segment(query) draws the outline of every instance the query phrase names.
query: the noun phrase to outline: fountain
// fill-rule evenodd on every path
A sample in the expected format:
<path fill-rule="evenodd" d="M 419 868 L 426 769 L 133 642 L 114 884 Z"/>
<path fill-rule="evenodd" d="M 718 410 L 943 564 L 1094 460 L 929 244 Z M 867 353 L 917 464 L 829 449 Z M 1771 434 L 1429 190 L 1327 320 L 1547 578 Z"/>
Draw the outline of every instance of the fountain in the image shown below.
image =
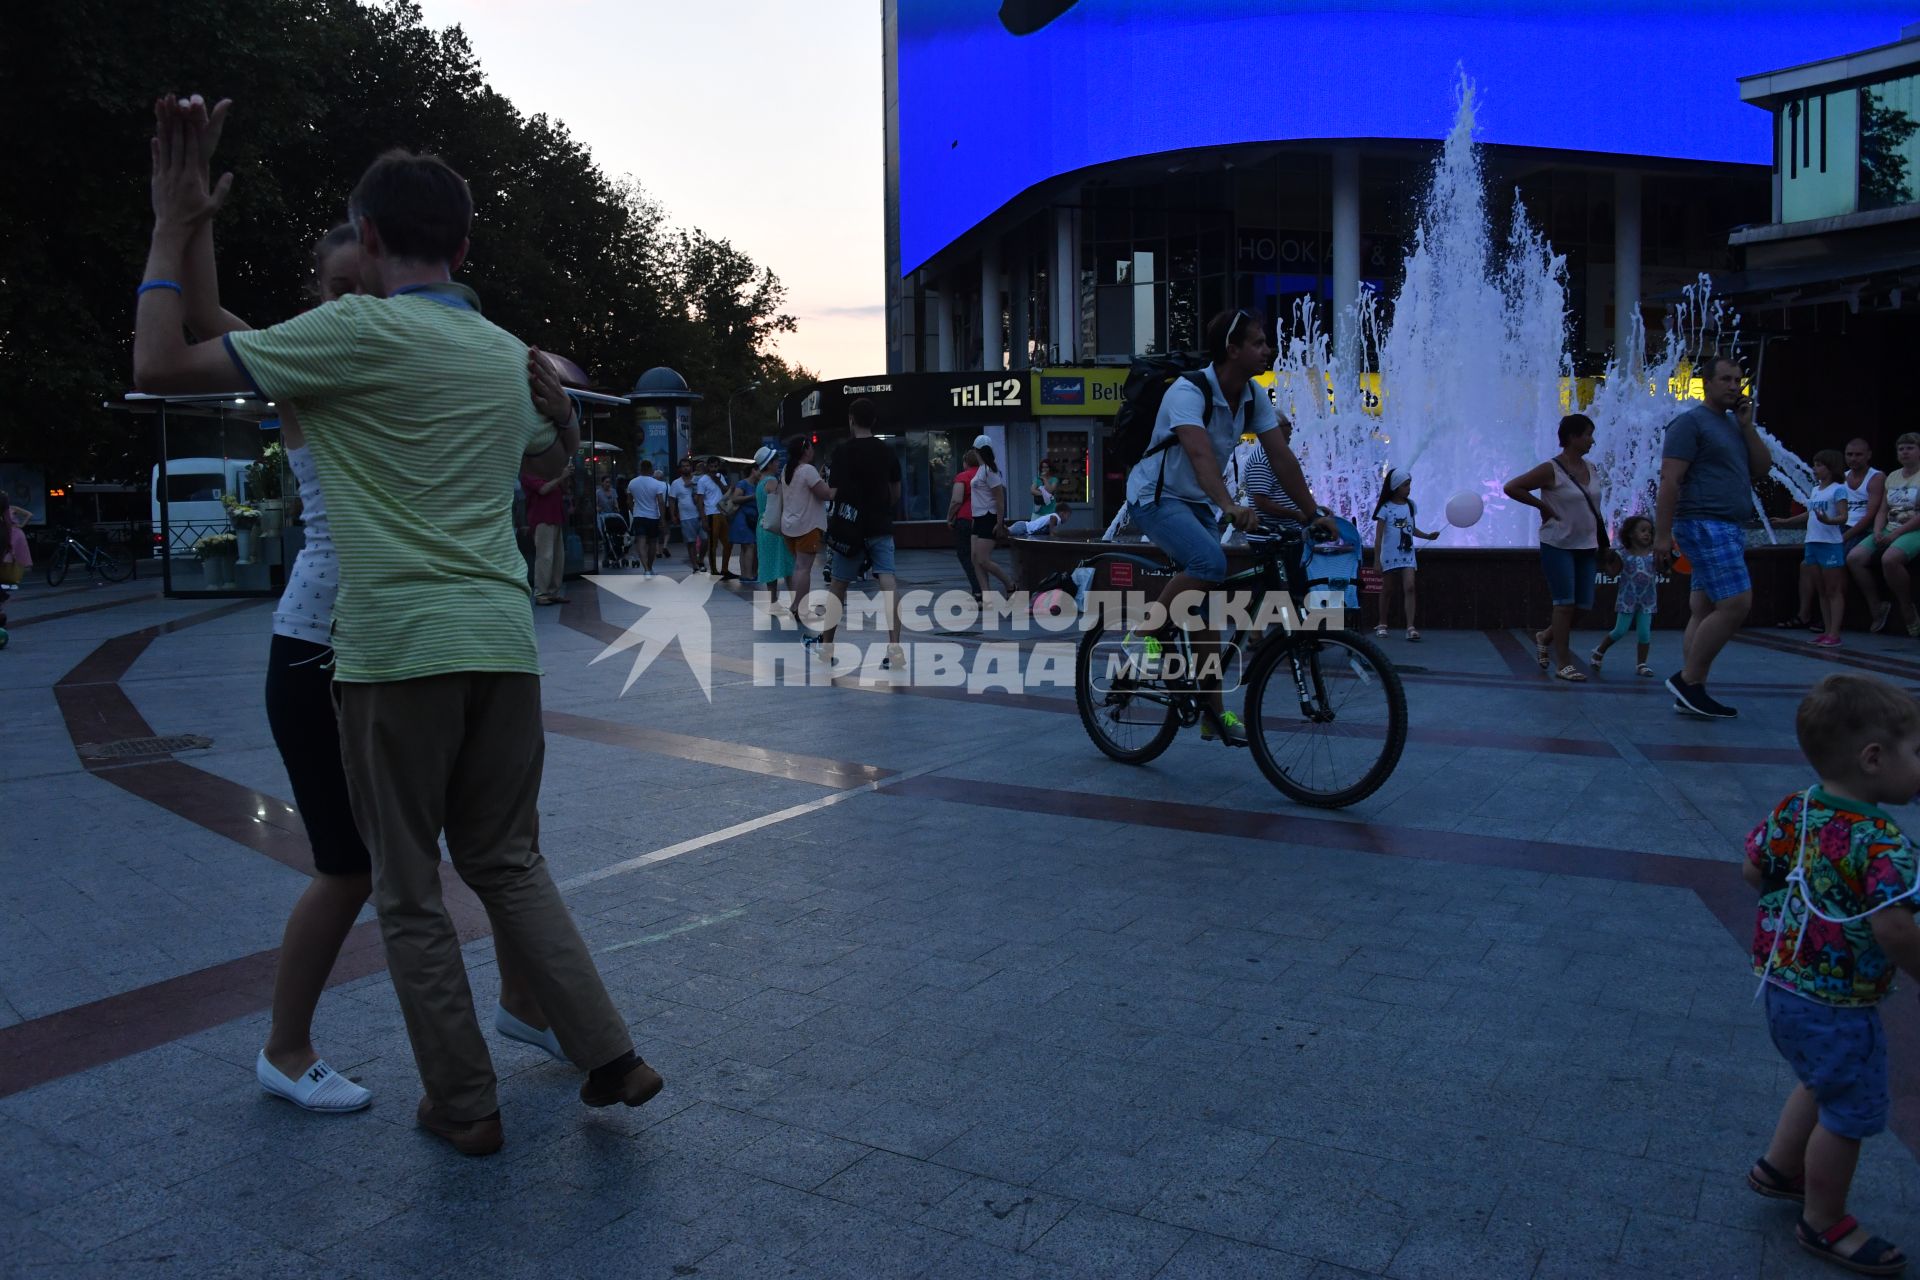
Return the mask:
<path fill-rule="evenodd" d="M 1475 130 L 1476 89 L 1463 74 L 1456 117 L 1435 166 L 1389 322 L 1368 293 L 1359 300 L 1357 366 L 1343 362 L 1306 299 L 1278 327 L 1276 369 L 1279 405 L 1295 422 L 1294 446 L 1321 501 L 1366 527 L 1387 465 L 1411 467 L 1423 525 L 1441 527 L 1447 498 L 1466 490 L 1481 496 L 1486 514 L 1472 529 L 1447 529 L 1441 547 L 1518 547 L 1536 543 L 1538 513 L 1504 497 L 1502 483 L 1557 452 L 1557 421 L 1575 408 L 1593 418 L 1597 429 L 1592 462 L 1604 485 L 1604 511 L 1610 522 L 1653 509 L 1664 429 L 1687 397 L 1696 353 L 1735 349 L 1738 318 L 1713 298 L 1705 275 L 1669 317 L 1661 347 L 1650 354 L 1637 318 L 1632 338 L 1597 381 L 1576 380 L 1568 354 L 1566 262 L 1533 227 L 1517 200 L 1506 242 L 1496 254 Z M 1768 436 L 1775 459 L 1774 477 L 1802 502 L 1811 486 L 1810 468 Z M 1367 365 L 1378 369 L 1379 397 L 1371 397 L 1362 374 Z"/>

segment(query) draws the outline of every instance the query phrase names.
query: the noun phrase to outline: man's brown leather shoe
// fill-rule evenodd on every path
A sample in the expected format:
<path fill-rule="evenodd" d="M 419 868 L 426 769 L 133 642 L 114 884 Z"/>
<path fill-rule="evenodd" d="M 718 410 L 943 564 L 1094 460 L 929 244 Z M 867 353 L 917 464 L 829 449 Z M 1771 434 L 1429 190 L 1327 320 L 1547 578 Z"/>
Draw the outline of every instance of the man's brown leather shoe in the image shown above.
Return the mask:
<path fill-rule="evenodd" d="M 643 1060 L 637 1060 L 635 1065 L 626 1072 L 616 1084 L 605 1088 L 596 1087 L 591 1077 L 581 1085 L 580 1098 L 589 1107 L 605 1107 L 619 1102 L 631 1107 L 640 1106 L 656 1095 L 664 1085 L 663 1077 Z"/>
<path fill-rule="evenodd" d="M 428 1098 L 422 1098 L 417 1111 L 417 1122 L 420 1127 L 450 1143 L 460 1153 L 470 1156 L 486 1156 L 498 1152 L 504 1144 L 504 1135 L 499 1113 L 473 1121 L 455 1121 L 441 1115 Z"/>

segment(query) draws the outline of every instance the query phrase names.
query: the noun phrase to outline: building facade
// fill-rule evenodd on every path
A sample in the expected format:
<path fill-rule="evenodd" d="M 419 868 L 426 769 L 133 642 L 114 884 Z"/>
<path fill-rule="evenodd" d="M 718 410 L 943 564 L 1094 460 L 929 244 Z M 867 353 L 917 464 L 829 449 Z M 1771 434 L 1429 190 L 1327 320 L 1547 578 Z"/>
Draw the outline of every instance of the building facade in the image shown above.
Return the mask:
<path fill-rule="evenodd" d="M 1913 23 L 1892 43 L 1746 77 L 1738 83 L 1741 100 L 1770 114 L 1774 148 L 1769 219 L 1736 229 L 1728 240 L 1742 267 L 1716 279 L 1716 288 L 1734 301 L 1764 346 L 1763 409 L 1785 436 L 1810 448 L 1836 447 L 1855 434 L 1872 441 L 1882 465 L 1890 465 L 1894 437 L 1920 428 L 1909 388 L 1884 371 L 1904 368 L 1920 345 L 1920 23 Z"/>
<path fill-rule="evenodd" d="M 1727 10 L 1709 3 L 1564 15 L 1539 5 L 1421 6 L 1357 14 L 1330 3 L 1276 7 L 1258 0 L 1032 0 L 998 6 L 935 0 L 885 0 L 887 382 L 938 388 L 1007 374 L 1028 390 L 1026 403 L 941 409 L 938 395 L 910 392 L 889 424 L 906 455 L 925 454 L 923 490 L 938 492 L 959 440 L 981 424 L 1004 433 L 1015 479 L 1049 464 L 1078 474 L 1076 527 L 1099 528 L 1111 513 L 1121 477 L 1105 474 L 1100 413 L 1057 422 L 1034 399 L 1049 378 L 1107 383 L 1136 356 L 1197 349 L 1206 318 L 1224 307 L 1245 306 L 1288 326 L 1306 313 L 1348 353 L 1360 291 L 1391 298 L 1440 141 L 1452 125 L 1463 73 L 1475 77 L 1491 223 L 1506 226 L 1516 198 L 1566 263 L 1574 371 L 1596 373 L 1638 316 L 1657 333 L 1667 298 L 1705 273 L 1731 280 L 1748 249 L 1734 232 L 1813 189 L 1777 179 L 1766 124 L 1741 101 L 1741 74 L 1893 35 L 1899 24 L 1884 4 L 1810 13 L 1764 0 L 1741 17 L 1738 40 L 1713 37 Z M 832 437 L 844 424 L 828 411 L 811 419 Z"/>

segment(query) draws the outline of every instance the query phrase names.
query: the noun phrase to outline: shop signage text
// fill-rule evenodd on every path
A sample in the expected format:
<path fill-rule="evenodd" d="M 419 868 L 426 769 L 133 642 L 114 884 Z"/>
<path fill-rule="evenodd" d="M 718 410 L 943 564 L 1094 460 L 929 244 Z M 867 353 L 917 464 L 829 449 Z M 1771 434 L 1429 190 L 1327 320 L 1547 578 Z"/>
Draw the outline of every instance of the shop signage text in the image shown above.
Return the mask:
<path fill-rule="evenodd" d="M 1024 379 L 1016 377 L 1008 377 L 954 387 L 949 392 L 952 406 L 956 408 L 999 407 L 1020 407 L 1024 405 Z"/>

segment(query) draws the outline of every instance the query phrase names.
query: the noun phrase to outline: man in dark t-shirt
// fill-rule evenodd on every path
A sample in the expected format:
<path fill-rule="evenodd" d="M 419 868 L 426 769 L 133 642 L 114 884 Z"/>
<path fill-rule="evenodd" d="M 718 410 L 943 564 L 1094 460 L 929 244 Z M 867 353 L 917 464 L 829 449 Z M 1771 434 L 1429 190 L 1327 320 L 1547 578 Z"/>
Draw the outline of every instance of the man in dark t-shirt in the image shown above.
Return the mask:
<path fill-rule="evenodd" d="M 827 539 L 833 550 L 831 591 L 843 605 L 848 583 L 860 572 L 863 560 L 868 561 L 881 587 L 887 618 L 889 649 L 881 667 L 899 670 L 904 664 L 896 605 L 894 514 L 901 491 L 901 468 L 890 446 L 873 435 L 878 416 L 871 401 L 860 397 L 847 407 L 851 439 L 836 449 L 831 463 L 833 498 L 829 511 Z M 834 627 L 818 634 L 816 653 L 831 662 Z"/>

